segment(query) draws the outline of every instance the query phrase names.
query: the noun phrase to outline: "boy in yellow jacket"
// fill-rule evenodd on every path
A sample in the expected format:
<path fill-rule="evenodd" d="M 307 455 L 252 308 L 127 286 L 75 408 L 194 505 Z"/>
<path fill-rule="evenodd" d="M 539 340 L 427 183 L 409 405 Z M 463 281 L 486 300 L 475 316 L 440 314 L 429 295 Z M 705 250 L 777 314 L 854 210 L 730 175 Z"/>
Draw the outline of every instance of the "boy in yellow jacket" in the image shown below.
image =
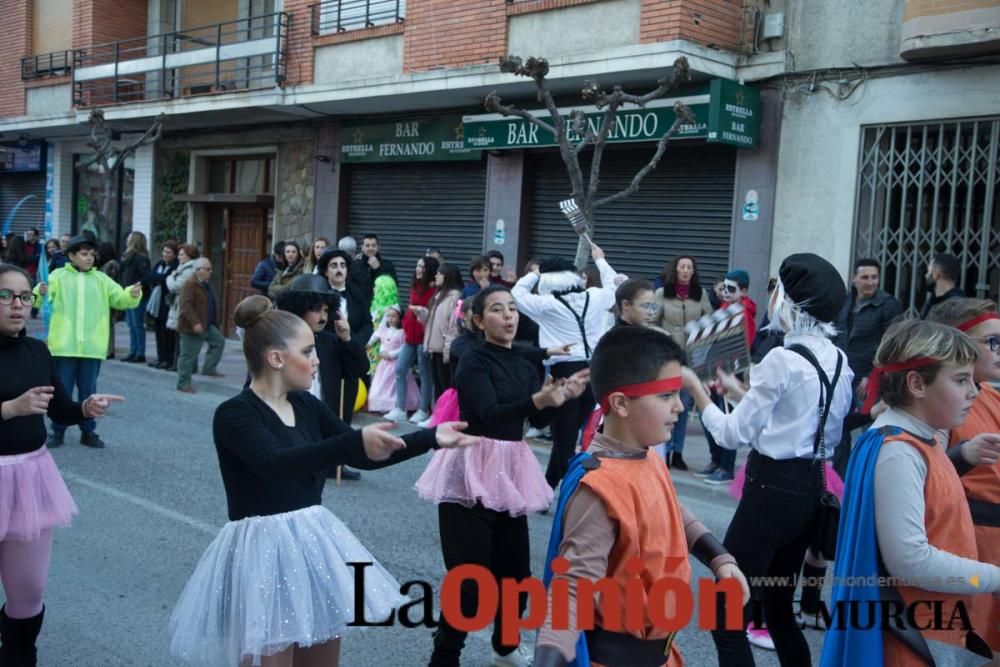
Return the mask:
<path fill-rule="evenodd" d="M 96 249 L 94 242 L 88 236 L 80 235 L 71 240 L 66 252 L 70 263 L 52 272 L 47 283 L 39 283 L 35 288 L 36 297 L 47 294 L 52 304 L 52 319 L 48 337 L 48 346 L 55 362 L 59 378 L 71 397 L 75 386 L 80 403 L 95 392 L 101 363 L 105 358 L 108 350 L 110 308 L 125 310 L 138 306 L 141 300 L 141 284 L 136 284 L 124 289 L 107 275 L 95 269 Z M 81 423 L 81 444 L 94 448 L 104 448 L 104 443 L 96 433 L 96 423 L 92 418 Z M 66 425 L 52 422 L 52 431 L 46 444 L 50 449 L 63 445 Z"/>

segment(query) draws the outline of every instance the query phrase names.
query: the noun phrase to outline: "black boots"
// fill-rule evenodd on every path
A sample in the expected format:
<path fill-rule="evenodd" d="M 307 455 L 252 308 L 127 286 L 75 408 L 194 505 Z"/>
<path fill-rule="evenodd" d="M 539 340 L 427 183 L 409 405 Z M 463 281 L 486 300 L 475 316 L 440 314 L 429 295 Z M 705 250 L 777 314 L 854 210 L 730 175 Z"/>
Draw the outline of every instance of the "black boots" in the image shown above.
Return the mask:
<path fill-rule="evenodd" d="M 688 467 L 682 457 L 681 452 L 672 452 L 670 456 L 669 468 L 680 471 L 687 471 Z"/>
<path fill-rule="evenodd" d="M 7 616 L 4 608 L 0 610 L 0 667 L 37 667 L 37 655 L 35 643 L 43 623 L 44 609 L 37 616 L 24 619 L 12 619 Z"/>

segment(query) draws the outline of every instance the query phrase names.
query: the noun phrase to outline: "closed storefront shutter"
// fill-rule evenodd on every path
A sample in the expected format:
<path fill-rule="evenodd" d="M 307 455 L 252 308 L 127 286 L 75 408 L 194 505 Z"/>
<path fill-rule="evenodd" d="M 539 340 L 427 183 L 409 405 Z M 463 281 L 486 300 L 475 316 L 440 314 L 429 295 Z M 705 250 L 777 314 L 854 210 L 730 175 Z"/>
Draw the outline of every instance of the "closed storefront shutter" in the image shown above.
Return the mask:
<path fill-rule="evenodd" d="M 700 145 L 689 147 L 669 147 L 658 167 L 645 177 L 635 194 L 597 210 L 595 241 L 605 250 L 612 267 L 631 276 L 653 279 L 661 274 L 665 264 L 678 254 L 690 254 L 696 258 L 702 282 L 708 284 L 728 269 L 736 157 L 736 150 L 728 147 Z M 541 258 L 558 255 L 571 259 L 576 255 L 577 237 L 557 204 L 570 196 L 571 189 L 565 167 L 557 152 L 537 152 L 526 156 L 528 193 L 527 250 L 530 257 Z M 602 163 L 600 195 L 604 196 L 623 190 L 655 151 L 651 144 L 640 147 L 613 147 L 606 150 Z M 588 155 L 581 163 L 585 174 L 589 174 L 590 160 Z"/>
<path fill-rule="evenodd" d="M 45 219 L 44 213 L 46 174 L 26 173 L 24 174 L 0 174 L 0 227 L 5 224 L 9 215 L 23 198 L 29 195 L 34 195 L 25 201 L 17 210 L 12 222 L 10 232 L 21 234 L 31 228 L 37 228 L 41 234 L 44 228 Z"/>
<path fill-rule="evenodd" d="M 354 165 L 348 166 L 347 232 L 356 239 L 360 250 L 363 234 L 375 233 L 380 237 L 381 254 L 395 264 L 399 275 L 401 300 L 406 304 L 415 261 L 430 247 L 438 247 L 446 261 L 457 264 L 466 277 L 469 258 L 482 253 L 485 209 L 486 177 L 485 162 L 463 162 L 459 163 L 417 163 Z"/>

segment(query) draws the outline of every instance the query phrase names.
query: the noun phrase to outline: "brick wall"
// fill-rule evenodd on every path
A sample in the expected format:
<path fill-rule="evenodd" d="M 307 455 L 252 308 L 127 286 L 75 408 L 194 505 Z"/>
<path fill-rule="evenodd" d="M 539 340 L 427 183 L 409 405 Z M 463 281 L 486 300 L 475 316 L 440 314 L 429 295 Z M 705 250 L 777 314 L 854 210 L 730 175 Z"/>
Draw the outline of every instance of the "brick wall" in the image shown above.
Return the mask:
<path fill-rule="evenodd" d="M 742 0 L 641 0 L 640 41 L 646 43 L 685 39 L 706 45 L 735 51 L 739 45 L 743 17 Z"/>
<path fill-rule="evenodd" d="M 311 32 L 309 5 L 315 4 L 316 0 L 285 0 L 283 10 L 290 15 L 290 19 L 286 45 L 288 57 L 286 72 L 286 85 L 309 84 L 313 82 L 313 38 Z"/>
<path fill-rule="evenodd" d="M 87 46 L 125 39 L 145 36 L 147 32 L 147 0 L 73 0 L 74 23 L 73 48 L 83 48 Z"/>
<path fill-rule="evenodd" d="M 408 72 L 421 71 L 437 68 L 451 68 L 477 64 L 494 63 L 506 50 L 506 4 L 504 0 L 411 0 L 407 5 L 404 38 L 404 70 Z"/>
<path fill-rule="evenodd" d="M 25 92 L 21 77 L 21 58 L 30 55 L 32 30 L 30 2 L 9 2 L 4 4 L 6 11 L 3 20 L 0 24 L 0 41 L 4 46 L 0 51 L 0 86 L 5 92 L 0 97 L 0 117 L 9 117 L 25 115 Z"/>

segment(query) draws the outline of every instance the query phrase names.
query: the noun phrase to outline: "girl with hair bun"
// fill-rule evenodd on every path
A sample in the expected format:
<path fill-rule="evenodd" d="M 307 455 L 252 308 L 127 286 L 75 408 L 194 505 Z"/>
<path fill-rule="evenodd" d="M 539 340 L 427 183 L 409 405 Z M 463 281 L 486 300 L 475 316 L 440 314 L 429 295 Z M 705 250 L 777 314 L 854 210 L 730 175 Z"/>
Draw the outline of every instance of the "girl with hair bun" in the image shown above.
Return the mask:
<path fill-rule="evenodd" d="M 251 376 L 250 386 L 215 410 L 213 433 L 227 499 L 229 521 L 208 548 L 184 590 L 170 620 L 172 654 L 194 664 L 240 666 L 339 665 L 340 639 L 354 617 L 383 618 L 404 600 L 399 585 L 342 522 L 320 504 L 327 472 L 340 464 L 368 470 L 389 466 L 439 447 L 460 447 L 476 443 L 478 439 L 461 433 L 466 424 L 448 423 L 399 438 L 388 432 L 392 424 L 376 424 L 355 432 L 309 391 L 318 366 L 314 334 L 305 321 L 289 312 L 271 309 L 267 300 L 255 295 L 239 303 L 234 314 L 235 323 L 243 329 L 243 348 Z M 364 609 L 355 609 L 354 573 L 347 562 L 372 562 L 365 574 Z"/>

